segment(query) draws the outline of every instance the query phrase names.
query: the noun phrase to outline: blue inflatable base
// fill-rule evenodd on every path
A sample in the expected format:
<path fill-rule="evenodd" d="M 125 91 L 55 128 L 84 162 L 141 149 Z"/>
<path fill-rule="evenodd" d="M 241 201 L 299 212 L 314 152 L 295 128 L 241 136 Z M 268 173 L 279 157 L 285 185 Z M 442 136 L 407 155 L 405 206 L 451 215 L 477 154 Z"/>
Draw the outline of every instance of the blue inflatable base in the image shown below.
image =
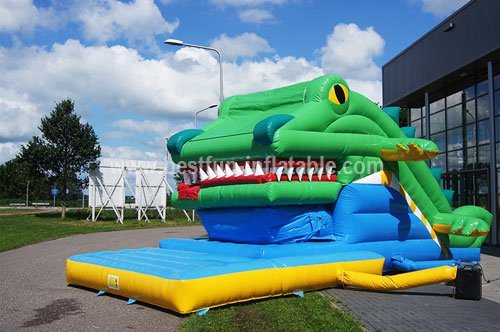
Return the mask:
<path fill-rule="evenodd" d="M 441 260 L 445 261 L 453 260 L 457 262 L 475 262 L 480 260 L 480 248 L 449 248 L 449 256 L 446 256 L 433 240 L 419 240 L 374 242 L 351 244 L 332 241 L 319 241 L 284 244 L 268 244 L 264 245 L 254 244 L 242 244 L 227 242 L 213 241 L 205 239 L 165 239 L 160 241 L 159 247 L 163 249 L 176 250 L 183 252 L 190 252 L 194 255 L 206 254 L 224 257 L 237 257 L 257 260 L 262 259 L 277 259 L 285 257 L 295 257 L 303 262 L 308 261 L 313 262 L 316 256 L 323 256 L 333 254 L 341 256 L 345 255 L 347 261 L 351 253 L 356 252 L 371 253 L 385 258 L 384 268 L 385 272 L 393 270 L 392 257 L 400 257 L 417 262 L 422 261 L 428 262 Z M 371 257 L 358 257 L 363 260 Z M 448 265 L 446 261 L 443 265 Z"/>

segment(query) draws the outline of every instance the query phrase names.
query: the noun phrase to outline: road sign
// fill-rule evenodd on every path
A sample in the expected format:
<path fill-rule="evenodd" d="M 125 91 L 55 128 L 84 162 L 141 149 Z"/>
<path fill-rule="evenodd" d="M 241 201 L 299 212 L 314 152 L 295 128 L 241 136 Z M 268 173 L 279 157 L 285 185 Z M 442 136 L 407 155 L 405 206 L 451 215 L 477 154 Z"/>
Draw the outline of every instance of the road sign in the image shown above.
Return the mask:
<path fill-rule="evenodd" d="M 50 191 L 52 196 L 53 194 L 54 196 L 59 194 L 59 190 L 55 188 L 54 188 Z"/>

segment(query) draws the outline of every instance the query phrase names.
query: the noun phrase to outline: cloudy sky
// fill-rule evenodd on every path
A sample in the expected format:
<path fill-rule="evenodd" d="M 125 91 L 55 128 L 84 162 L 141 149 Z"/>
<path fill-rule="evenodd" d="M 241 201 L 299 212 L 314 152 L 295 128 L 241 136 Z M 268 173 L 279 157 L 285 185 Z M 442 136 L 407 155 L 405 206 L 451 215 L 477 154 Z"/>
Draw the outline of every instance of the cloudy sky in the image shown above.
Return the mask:
<path fill-rule="evenodd" d="M 63 98 L 72 98 L 84 120 L 92 124 L 100 138 L 104 156 L 129 159 L 164 160 L 164 137 L 180 130 L 193 127 L 193 112 L 219 101 L 218 64 L 213 54 L 202 50 L 163 45 L 167 37 L 219 48 L 223 55 L 225 96 L 274 88 L 333 73 L 343 76 L 354 89 L 381 103 L 381 66 L 468 0 L 330 0 L 131 0 L 127 1 L 109 0 L 0 0 L 0 164 L 18 154 L 20 146 L 39 133 L 37 127 L 41 119 Z M 216 111 L 208 111 L 200 122 L 205 123 L 215 116 Z"/>

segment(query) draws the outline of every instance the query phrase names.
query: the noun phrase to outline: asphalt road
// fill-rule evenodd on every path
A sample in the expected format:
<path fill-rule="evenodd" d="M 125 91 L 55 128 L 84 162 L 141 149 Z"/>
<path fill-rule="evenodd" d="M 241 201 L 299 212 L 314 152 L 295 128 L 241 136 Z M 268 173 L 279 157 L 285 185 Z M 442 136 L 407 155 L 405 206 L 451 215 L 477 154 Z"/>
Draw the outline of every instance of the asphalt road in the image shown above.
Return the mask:
<path fill-rule="evenodd" d="M 124 248 L 157 247 L 159 239 L 174 237 L 186 238 L 200 236 L 206 233 L 201 226 L 162 228 L 78 235 L 46 242 L 0 253 L 0 331 L 34 330 L 41 331 L 86 331 L 90 329 L 98 329 L 104 331 L 126 330 L 175 331 L 181 320 L 180 316 L 168 311 L 142 304 L 126 305 L 125 299 L 106 295 L 95 298 L 95 291 L 65 286 L 65 259 L 74 254 L 104 250 L 115 250 Z"/>

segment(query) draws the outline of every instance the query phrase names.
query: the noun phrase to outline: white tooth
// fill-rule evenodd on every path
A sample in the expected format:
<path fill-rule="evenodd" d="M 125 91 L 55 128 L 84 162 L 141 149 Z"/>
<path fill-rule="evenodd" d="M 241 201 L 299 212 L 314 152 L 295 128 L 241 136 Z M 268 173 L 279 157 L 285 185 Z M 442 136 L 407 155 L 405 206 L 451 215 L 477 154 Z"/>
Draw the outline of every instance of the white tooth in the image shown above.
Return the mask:
<path fill-rule="evenodd" d="M 276 173 L 277 181 L 280 181 L 284 170 L 284 166 L 281 166 L 276 169 Z"/>
<path fill-rule="evenodd" d="M 228 163 L 226 163 L 225 166 L 225 176 L 228 177 L 234 176 L 234 172 L 231 169 Z"/>
<path fill-rule="evenodd" d="M 312 178 L 315 172 L 315 167 L 311 167 L 309 168 L 308 168 L 307 172 L 308 178 L 311 183 L 312 179 Z"/>
<path fill-rule="evenodd" d="M 212 179 L 217 177 L 217 176 L 213 170 L 209 165 L 207 165 L 207 169 L 208 179 Z"/>
<path fill-rule="evenodd" d="M 292 179 L 293 174 L 294 170 L 294 168 L 293 167 L 289 167 L 287 170 L 287 176 L 289 181 L 293 180 Z"/>
<path fill-rule="evenodd" d="M 259 160 L 256 164 L 255 175 L 264 175 L 263 169 L 262 168 L 261 163 Z"/>
<path fill-rule="evenodd" d="M 235 176 L 239 176 L 243 174 L 243 172 L 241 168 L 238 164 L 238 163 L 233 164 L 235 165 L 234 168 L 234 172 Z"/>
<path fill-rule="evenodd" d="M 198 179 L 198 173 L 196 171 L 192 171 L 194 172 L 191 172 L 192 183 L 194 184 L 199 182 Z"/>
<path fill-rule="evenodd" d="M 217 178 L 220 178 L 225 177 L 225 173 L 224 172 L 218 163 L 216 167 L 216 172 Z"/>
<path fill-rule="evenodd" d="M 206 173 L 201 167 L 199 170 L 199 175 L 200 181 L 204 181 L 204 180 L 208 179 L 208 175 Z"/>
<path fill-rule="evenodd" d="M 184 173 L 183 171 L 183 175 L 184 183 L 185 183 L 189 185 L 191 185 L 192 181 L 191 183 L 191 177 L 187 171 L 185 171 Z"/>
<path fill-rule="evenodd" d="M 244 174 L 246 176 L 253 175 L 253 172 L 248 161 L 245 163 L 245 167 Z"/>
<path fill-rule="evenodd" d="M 324 169 L 324 167 L 319 167 L 317 174 L 318 176 L 319 181 L 321 181 L 321 179 Z"/>
<path fill-rule="evenodd" d="M 328 166 L 326 170 L 326 174 L 328 179 L 330 180 L 331 175 L 334 168 L 332 167 L 334 166 Z"/>
<path fill-rule="evenodd" d="M 304 166 L 300 166 L 296 168 L 296 172 L 298 176 L 299 181 L 302 181 L 302 177 L 305 171 L 305 167 Z"/>

